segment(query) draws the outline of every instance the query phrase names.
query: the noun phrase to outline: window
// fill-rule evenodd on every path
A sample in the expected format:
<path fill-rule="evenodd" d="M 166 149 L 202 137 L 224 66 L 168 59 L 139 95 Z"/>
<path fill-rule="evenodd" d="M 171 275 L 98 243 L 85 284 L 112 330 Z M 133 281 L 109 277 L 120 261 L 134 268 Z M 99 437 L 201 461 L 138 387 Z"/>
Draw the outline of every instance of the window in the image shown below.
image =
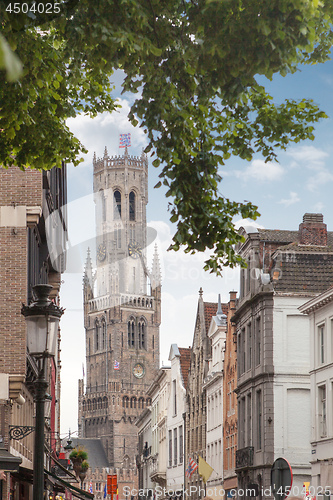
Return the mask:
<path fill-rule="evenodd" d="M 251 394 L 248 394 L 247 397 L 247 446 L 251 446 L 252 444 L 252 401 Z"/>
<path fill-rule="evenodd" d="M 174 454 L 173 452 L 174 460 L 174 464 L 176 467 L 177 463 L 178 453 L 177 434 L 177 428 L 175 428 L 173 432 L 174 434 Z"/>
<path fill-rule="evenodd" d="M 325 363 L 325 330 L 324 325 L 322 325 L 318 327 L 318 332 L 319 352 L 319 363 L 321 364 Z"/>
<path fill-rule="evenodd" d="M 171 468 L 172 464 L 172 432 L 173 431 L 169 430 L 169 465 Z"/>
<path fill-rule="evenodd" d="M 98 351 L 100 347 L 99 343 L 100 341 L 100 325 L 98 321 L 99 320 L 96 320 L 95 325 L 95 351 Z"/>
<path fill-rule="evenodd" d="M 138 324 L 138 348 L 141 349 L 146 349 L 146 324 L 144 320 L 142 318 Z"/>
<path fill-rule="evenodd" d="M 179 463 L 182 464 L 183 462 L 183 444 L 184 446 L 183 439 L 183 426 L 179 426 Z"/>
<path fill-rule="evenodd" d="M 318 388 L 318 403 L 319 407 L 318 409 L 319 423 L 319 434 L 322 438 L 327 436 L 327 416 L 326 409 L 327 411 L 326 402 L 326 386 L 324 385 L 319 387 Z"/>
<path fill-rule="evenodd" d="M 106 220 L 106 202 L 103 190 L 100 191 L 101 200 L 101 204 L 102 220 L 104 223 Z"/>
<path fill-rule="evenodd" d="M 176 380 L 173 380 L 173 384 L 172 382 L 173 388 L 173 415 L 175 416 L 177 413 L 177 397 L 176 384 Z"/>
<path fill-rule="evenodd" d="M 104 319 L 102 321 L 102 349 L 104 350 L 106 347 L 106 323 Z"/>
<path fill-rule="evenodd" d="M 256 359 L 256 365 L 259 365 L 261 362 L 261 326 L 260 317 L 258 317 L 256 321 L 256 353 L 255 351 Z"/>
<path fill-rule="evenodd" d="M 226 469 L 229 470 L 230 470 L 230 437 L 228 436 L 226 436 Z"/>
<path fill-rule="evenodd" d="M 261 390 L 257 391 L 257 418 L 257 448 L 260 450 L 262 447 L 262 395 Z"/>
<path fill-rule="evenodd" d="M 135 328 L 134 319 L 131 319 L 128 323 L 128 346 L 132 348 L 136 347 L 135 346 Z"/>
<path fill-rule="evenodd" d="M 252 338 L 251 323 L 249 323 L 247 327 L 247 333 L 248 331 L 247 338 L 247 368 L 248 370 L 251 369 L 252 363 Z"/>
<path fill-rule="evenodd" d="M 114 193 L 114 219 L 116 219 L 116 220 L 121 218 L 121 194 L 117 189 Z"/>
<path fill-rule="evenodd" d="M 129 195 L 129 220 L 131 221 L 135 221 L 135 194 L 132 190 Z"/>

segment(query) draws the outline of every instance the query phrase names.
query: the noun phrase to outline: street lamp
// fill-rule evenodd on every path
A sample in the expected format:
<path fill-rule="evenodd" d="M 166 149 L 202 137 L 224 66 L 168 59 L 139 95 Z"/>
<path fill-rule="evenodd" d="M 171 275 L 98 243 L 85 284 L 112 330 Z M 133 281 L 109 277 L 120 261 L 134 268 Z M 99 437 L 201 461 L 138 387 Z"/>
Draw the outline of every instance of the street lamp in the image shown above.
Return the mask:
<path fill-rule="evenodd" d="M 44 430 L 45 422 L 44 415 L 45 411 L 44 408 L 48 384 L 47 379 L 47 366 L 46 359 L 50 357 L 54 357 L 56 353 L 58 327 L 60 318 L 64 311 L 49 299 L 49 295 L 53 287 L 46 284 L 40 284 L 33 287 L 34 296 L 35 298 L 28 306 L 22 305 L 21 313 L 23 314 L 26 320 L 27 330 L 27 345 L 31 356 L 35 358 L 38 369 L 38 376 L 34 383 L 34 397 L 36 405 L 34 454 L 33 500 L 43 500 L 44 494 Z"/>

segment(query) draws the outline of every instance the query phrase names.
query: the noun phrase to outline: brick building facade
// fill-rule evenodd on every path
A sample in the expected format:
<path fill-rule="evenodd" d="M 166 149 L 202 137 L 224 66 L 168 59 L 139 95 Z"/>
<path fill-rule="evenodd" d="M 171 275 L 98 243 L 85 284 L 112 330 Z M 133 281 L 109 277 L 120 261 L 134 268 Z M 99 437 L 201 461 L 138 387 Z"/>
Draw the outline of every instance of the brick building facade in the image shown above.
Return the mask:
<path fill-rule="evenodd" d="M 56 169 L 46 172 L 27 169 L 23 171 L 16 168 L 0 169 L 0 324 L 1 333 L 0 338 L 0 445 L 21 461 L 19 469 L 6 474 L 6 480 L 0 480 L 0 489 L 4 498 L 18 498 L 27 499 L 31 496 L 34 433 L 30 434 L 22 439 L 16 440 L 9 436 L 11 426 L 34 426 L 33 382 L 36 376 L 36 365 L 27 352 L 26 339 L 26 324 L 21 312 L 21 303 L 30 303 L 32 296 L 32 286 L 39 283 L 53 284 L 52 297 L 59 304 L 60 276 L 64 269 L 65 261 L 63 252 L 67 235 L 66 220 L 66 167 Z M 50 454 L 55 453 L 58 445 L 57 438 L 60 426 L 60 411 L 59 407 L 60 395 L 60 361 L 58 357 L 49 360 L 49 391 L 52 396 L 52 402 L 45 422 L 46 442 Z M 59 254 L 55 260 L 51 259 L 50 250 L 52 235 L 47 239 L 46 232 L 50 218 L 55 211 L 61 212 L 62 226 L 55 230 Z"/>

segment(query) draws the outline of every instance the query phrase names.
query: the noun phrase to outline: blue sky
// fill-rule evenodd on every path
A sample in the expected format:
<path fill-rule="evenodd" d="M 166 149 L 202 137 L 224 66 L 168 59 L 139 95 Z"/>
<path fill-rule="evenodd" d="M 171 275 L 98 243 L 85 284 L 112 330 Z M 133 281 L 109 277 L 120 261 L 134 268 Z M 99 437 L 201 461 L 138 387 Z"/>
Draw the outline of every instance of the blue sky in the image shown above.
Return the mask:
<path fill-rule="evenodd" d="M 272 229 L 297 229 L 305 212 L 322 212 L 329 230 L 333 230 L 332 192 L 333 182 L 332 160 L 333 156 L 333 63 L 329 61 L 323 65 L 309 66 L 294 74 L 276 78 L 265 85 L 277 103 L 286 98 L 312 98 L 330 117 L 316 125 L 315 140 L 291 145 L 286 152 L 279 153 L 279 163 L 265 164 L 260 156 L 248 163 L 232 156 L 220 170 L 223 179 L 219 190 L 227 197 L 239 201 L 248 200 L 258 205 L 261 217 L 255 222 L 261 226 Z M 95 150 L 98 157 L 102 156 L 106 145 L 110 155 L 122 154 L 123 150 L 118 148 L 119 133 L 131 132 L 132 145 L 128 153 L 139 156 L 147 143 L 143 130 L 131 126 L 126 118 L 133 96 L 121 96 L 122 110 L 111 115 L 104 114 L 92 119 L 82 116 L 68 121 L 69 126 L 85 145 L 89 152 L 82 164 L 75 168 L 68 165 L 69 229 L 70 245 L 76 245 L 75 267 L 71 261 L 68 270 L 63 276 L 62 305 L 67 310 L 62 320 L 62 433 L 77 430 L 77 380 L 82 377 L 82 365 L 85 361 L 85 341 L 82 306 L 82 271 L 85 260 L 86 242 L 94 233 L 94 206 L 92 196 L 92 158 Z M 148 225 L 156 229 L 163 277 L 162 292 L 161 359 L 166 364 L 171 342 L 183 347 L 191 346 L 199 289 L 202 285 L 205 301 L 217 301 L 217 294 L 221 293 L 222 301 L 228 301 L 229 291 L 238 289 L 239 270 L 226 270 L 222 279 L 213 277 L 202 270 L 205 257 L 201 255 L 191 256 L 182 253 L 166 252 L 174 229 L 168 219 L 167 204 L 163 189 L 152 189 L 158 180 L 158 171 L 150 163 L 149 178 L 149 201 L 147 209 Z M 114 79 L 118 92 L 121 75 L 117 73 Z M 152 248 L 148 248 L 148 266 L 151 258 Z"/>

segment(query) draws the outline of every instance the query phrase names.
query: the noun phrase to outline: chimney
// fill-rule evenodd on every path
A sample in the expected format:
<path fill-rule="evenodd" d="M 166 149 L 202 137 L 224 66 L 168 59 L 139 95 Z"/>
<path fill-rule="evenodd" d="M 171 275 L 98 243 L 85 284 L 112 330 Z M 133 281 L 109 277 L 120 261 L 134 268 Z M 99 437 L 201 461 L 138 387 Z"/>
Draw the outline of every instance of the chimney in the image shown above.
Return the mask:
<path fill-rule="evenodd" d="M 327 226 L 323 222 L 323 214 L 316 214 L 306 213 L 303 217 L 303 222 L 299 226 L 300 244 L 305 245 L 323 246 L 327 246 Z"/>

